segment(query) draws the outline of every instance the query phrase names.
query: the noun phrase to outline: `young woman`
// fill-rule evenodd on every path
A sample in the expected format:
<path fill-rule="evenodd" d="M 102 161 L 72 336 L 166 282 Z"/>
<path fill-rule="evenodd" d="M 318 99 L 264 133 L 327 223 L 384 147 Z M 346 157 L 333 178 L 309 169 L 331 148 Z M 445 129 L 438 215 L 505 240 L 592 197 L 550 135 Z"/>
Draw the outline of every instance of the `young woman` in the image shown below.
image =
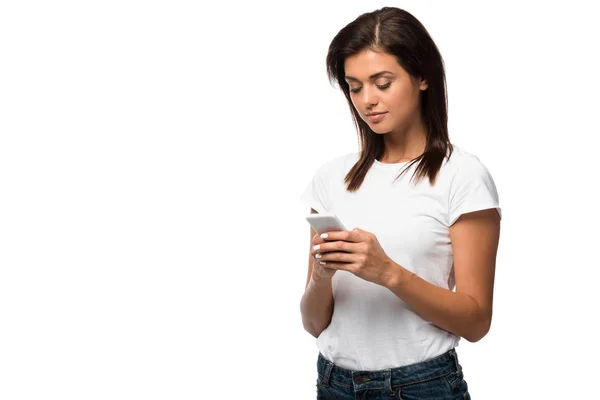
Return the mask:
<path fill-rule="evenodd" d="M 335 157 L 321 165 L 301 196 L 314 213 L 334 213 L 349 230 L 329 232 L 322 238 L 311 227 L 311 246 L 306 290 L 300 302 L 304 328 L 317 339 L 317 399 L 469 399 L 468 387 L 455 349 L 461 337 L 474 343 L 486 335 L 491 326 L 495 262 L 499 239 L 501 211 L 493 177 L 476 156 L 450 143 L 448 134 L 445 75 L 442 57 L 423 25 L 411 14 L 398 8 L 386 7 L 361 16 L 342 29 L 331 42 L 326 61 L 330 80 L 338 84 L 347 99 L 360 138 L 360 151 Z"/>

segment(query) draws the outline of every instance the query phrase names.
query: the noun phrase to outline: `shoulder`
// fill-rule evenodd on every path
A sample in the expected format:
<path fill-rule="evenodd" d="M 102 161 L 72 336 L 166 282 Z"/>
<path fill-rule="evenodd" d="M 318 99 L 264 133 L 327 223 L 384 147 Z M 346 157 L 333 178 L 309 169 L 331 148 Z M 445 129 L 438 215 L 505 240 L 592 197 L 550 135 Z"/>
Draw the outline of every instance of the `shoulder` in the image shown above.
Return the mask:
<path fill-rule="evenodd" d="M 473 175 L 488 174 L 489 172 L 487 168 L 477 155 L 453 144 L 453 151 L 449 158 L 446 159 L 445 164 L 446 167 L 449 171 L 450 175 Z"/>
<path fill-rule="evenodd" d="M 485 164 L 474 154 L 463 149 L 455 146 L 455 150 L 448 162 L 448 172 L 450 191 L 451 195 L 458 193 L 483 192 L 488 192 L 497 198 L 498 196 L 496 185 L 492 175 Z"/>
<path fill-rule="evenodd" d="M 445 167 L 445 181 L 449 188 L 450 195 L 452 196 L 457 193 L 467 193 L 473 191 L 479 191 L 481 190 L 490 192 L 497 197 L 497 188 L 493 177 L 485 164 L 475 154 L 455 145 L 454 150 Z"/>

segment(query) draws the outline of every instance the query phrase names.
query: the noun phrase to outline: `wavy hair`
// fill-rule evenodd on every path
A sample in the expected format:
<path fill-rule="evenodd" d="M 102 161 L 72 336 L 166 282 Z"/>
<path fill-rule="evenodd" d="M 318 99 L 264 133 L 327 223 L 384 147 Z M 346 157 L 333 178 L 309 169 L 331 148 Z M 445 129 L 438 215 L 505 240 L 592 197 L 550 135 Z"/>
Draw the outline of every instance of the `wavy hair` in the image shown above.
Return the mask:
<path fill-rule="evenodd" d="M 346 58 L 365 50 L 382 51 L 394 56 L 402 68 L 414 78 L 424 78 L 427 82 L 428 88 L 420 93 L 420 112 L 426 128 L 426 146 L 423 154 L 411 161 L 396 179 L 415 163 L 419 162 L 411 179 L 419 180 L 428 175 L 430 186 L 434 184 L 437 175 L 446 156 L 450 157 L 454 148 L 449 139 L 447 124 L 447 93 L 444 63 L 438 48 L 423 25 L 410 12 L 394 7 L 384 7 L 372 12 L 362 14 L 338 32 L 330 44 L 326 59 L 327 74 L 331 84 L 337 84 L 347 99 L 355 125 L 359 133 L 360 157 L 345 177 L 348 191 L 355 191 L 360 187 L 368 171 L 376 158 L 382 156 L 385 147 L 382 135 L 376 134 L 362 118 L 352 103 L 349 86 L 345 79 L 344 67 Z"/>

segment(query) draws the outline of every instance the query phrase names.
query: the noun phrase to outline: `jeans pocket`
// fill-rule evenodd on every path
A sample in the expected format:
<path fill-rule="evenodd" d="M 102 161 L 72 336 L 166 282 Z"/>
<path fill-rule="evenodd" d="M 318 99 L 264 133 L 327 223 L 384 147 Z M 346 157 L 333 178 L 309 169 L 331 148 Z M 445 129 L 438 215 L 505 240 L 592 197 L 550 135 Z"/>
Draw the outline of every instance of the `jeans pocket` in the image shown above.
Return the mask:
<path fill-rule="evenodd" d="M 445 376 L 446 379 L 450 386 L 451 386 L 453 395 L 460 399 L 470 400 L 470 396 L 468 392 L 468 386 L 466 381 L 464 378 L 464 374 L 461 369 L 460 371 L 455 371 Z"/>

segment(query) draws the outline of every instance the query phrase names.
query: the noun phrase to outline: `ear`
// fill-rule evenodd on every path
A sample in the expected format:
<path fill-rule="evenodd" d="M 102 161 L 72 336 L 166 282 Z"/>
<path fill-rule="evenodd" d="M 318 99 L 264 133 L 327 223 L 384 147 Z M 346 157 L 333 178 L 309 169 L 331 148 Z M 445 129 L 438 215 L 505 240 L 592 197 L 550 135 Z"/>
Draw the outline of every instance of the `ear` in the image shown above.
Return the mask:
<path fill-rule="evenodd" d="M 426 80 L 421 78 L 419 86 L 420 91 L 421 90 L 426 90 L 428 88 L 428 84 Z"/>

